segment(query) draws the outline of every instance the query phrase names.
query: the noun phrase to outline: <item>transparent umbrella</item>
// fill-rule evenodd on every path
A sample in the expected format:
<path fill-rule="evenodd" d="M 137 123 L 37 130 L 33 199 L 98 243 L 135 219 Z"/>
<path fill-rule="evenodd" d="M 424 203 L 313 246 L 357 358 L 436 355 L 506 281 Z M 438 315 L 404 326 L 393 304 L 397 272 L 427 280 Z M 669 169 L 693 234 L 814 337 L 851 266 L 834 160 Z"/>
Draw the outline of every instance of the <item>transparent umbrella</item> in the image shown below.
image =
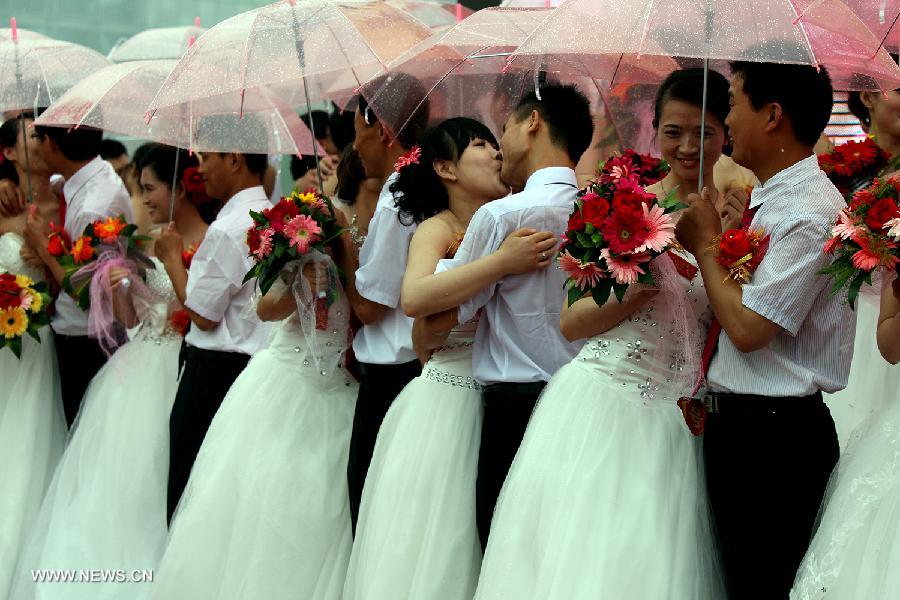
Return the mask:
<path fill-rule="evenodd" d="M 233 109 L 230 116 L 223 97 L 205 99 L 203 116 L 195 117 L 189 105 L 162 109 L 148 124 L 144 117 L 144 108 L 175 65 L 176 60 L 135 61 L 111 65 L 90 75 L 70 89 L 47 109 L 36 121 L 37 125 L 75 127 L 86 126 L 199 151 L 237 151 L 251 153 L 313 155 L 311 132 L 292 109 L 272 95 L 258 94 L 248 101 L 244 120 Z"/>
<path fill-rule="evenodd" d="M 847 4 L 880 41 L 883 47 L 895 52 L 900 48 L 900 28 L 897 23 L 900 19 L 900 0 L 845 0 Z"/>
<path fill-rule="evenodd" d="M 446 3 L 423 0 L 386 0 L 387 4 L 407 12 L 433 30 L 438 31 L 444 31 L 475 12 L 457 3 Z"/>
<path fill-rule="evenodd" d="M 173 27 L 148 29 L 121 41 L 110 51 L 108 58 L 114 62 L 141 60 L 178 59 L 182 57 L 187 50 L 206 30 L 199 27 L 199 17 L 194 27 Z"/>
<path fill-rule="evenodd" d="M 106 58 L 94 50 L 76 44 L 43 38 L 21 38 L 16 41 L 0 41 L 0 111 L 25 109 L 48 106 L 73 85 L 91 73 L 110 64 Z"/>

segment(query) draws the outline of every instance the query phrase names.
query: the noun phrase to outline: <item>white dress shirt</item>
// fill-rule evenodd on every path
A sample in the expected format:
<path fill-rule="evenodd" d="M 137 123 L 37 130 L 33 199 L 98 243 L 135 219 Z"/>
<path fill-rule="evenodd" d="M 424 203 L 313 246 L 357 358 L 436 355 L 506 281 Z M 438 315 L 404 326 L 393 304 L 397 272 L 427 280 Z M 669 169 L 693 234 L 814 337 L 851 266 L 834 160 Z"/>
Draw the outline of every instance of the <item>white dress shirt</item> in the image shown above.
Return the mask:
<path fill-rule="evenodd" d="M 66 211 L 64 227 L 73 242 L 84 233 L 85 228 L 92 222 L 110 217 L 124 216 L 126 221 L 133 222 L 131 198 L 120 177 L 109 163 L 97 156 L 72 175 L 70 179 L 63 184 L 63 192 L 66 203 Z M 56 301 L 56 310 L 51 323 L 53 330 L 59 334 L 71 336 L 87 336 L 88 313 L 77 306 L 74 300 L 67 294 L 61 293 Z"/>
<path fill-rule="evenodd" d="M 752 353 L 743 353 L 737 350 L 724 331 L 719 336 L 718 349 L 710 365 L 708 380 L 711 391 L 782 397 L 810 395 L 818 391 L 833 392 L 846 386 L 853 350 L 855 318 L 842 294 L 831 295 L 831 279 L 818 273 L 833 260 L 822 251 L 827 234 L 846 202 L 818 165 L 817 157 L 813 155 L 780 172 L 752 191 L 750 208 L 759 207 L 750 227 L 763 229 L 771 236 L 768 251 L 749 283 L 743 286 L 743 305 L 783 328 L 768 346 Z"/>
<path fill-rule="evenodd" d="M 361 296 L 373 302 L 389 307 L 383 318 L 376 323 L 363 326 L 357 333 L 353 342 L 353 349 L 357 359 L 364 363 L 384 365 L 407 363 L 416 359 L 412 341 L 412 329 L 414 320 L 405 314 L 400 305 L 401 289 L 407 261 L 409 244 L 416 229 L 416 224 L 404 225 L 399 221 L 399 213 L 389 187 L 398 177 L 394 172 L 386 181 L 381 191 L 374 214 L 369 224 L 367 237 L 360 250 L 359 268 L 356 272 L 356 289 Z"/>
<path fill-rule="evenodd" d="M 249 214 L 251 210 L 259 212 L 271 205 L 261 185 L 242 190 L 230 198 L 209 228 L 192 261 L 188 276 L 185 305 L 201 317 L 219 324 L 207 332 L 195 326 L 191 327 L 185 339 L 186 343 L 201 349 L 242 353 L 251 355 L 267 347 L 270 325 L 260 321 L 253 310 L 245 310 L 252 301 L 256 279 L 242 283 L 245 275 L 255 264 L 246 241 L 247 231 L 254 224 Z"/>
<path fill-rule="evenodd" d="M 560 333 L 560 315 L 565 295 L 564 285 L 566 276 L 554 263 L 549 268 L 526 274 L 509 276 L 489 286 L 459 307 L 458 319 L 460 323 L 468 322 L 482 306 L 484 311 L 478 325 L 473 356 L 474 376 L 483 385 L 504 382 L 525 383 L 549 380 L 554 373 L 576 355 L 583 342 L 570 343 Z M 463 265 L 495 252 L 508 235 L 519 228 L 530 227 L 540 231 L 550 230 L 558 237 L 563 235 L 576 200 L 577 182 L 574 170 L 563 167 L 540 169 L 529 177 L 522 192 L 485 204 L 472 216 L 463 241 L 454 258 L 441 261 L 449 268 Z"/>

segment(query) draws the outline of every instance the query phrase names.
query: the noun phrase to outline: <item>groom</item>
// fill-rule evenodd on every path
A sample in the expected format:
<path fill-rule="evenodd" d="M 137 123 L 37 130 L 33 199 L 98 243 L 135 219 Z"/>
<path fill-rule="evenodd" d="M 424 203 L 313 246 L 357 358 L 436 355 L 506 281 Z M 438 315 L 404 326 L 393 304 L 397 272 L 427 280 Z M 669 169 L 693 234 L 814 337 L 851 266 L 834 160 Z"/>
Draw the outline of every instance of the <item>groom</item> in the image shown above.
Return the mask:
<path fill-rule="evenodd" d="M 713 312 L 723 328 L 708 370 L 704 448 L 708 492 L 719 539 L 730 599 L 786 599 L 811 537 L 825 488 L 840 453 L 834 423 L 822 399 L 822 391 L 833 392 L 846 386 L 852 352 L 855 321 L 839 295 L 829 294 L 830 282 L 818 272 L 831 261 L 823 252 L 823 241 L 845 202 L 819 166 L 812 149 L 827 124 L 832 108 L 832 87 L 827 71 L 807 66 L 740 62 L 732 64 L 731 110 L 726 122 L 733 140 L 733 160 L 754 172 L 762 184 L 754 189 L 748 210 L 752 229 L 763 229 L 770 238 L 769 249 L 749 282 L 741 287 L 730 279 L 707 246 L 720 231 L 720 220 L 707 194 L 692 197 L 691 207 L 683 212 L 677 227 L 678 240 L 697 258 Z"/>
<path fill-rule="evenodd" d="M 567 342 L 560 332 L 559 321 L 564 299 L 565 273 L 554 267 L 520 275 L 508 276 L 487 288 L 455 310 L 457 322 L 468 322 L 483 306 L 484 310 L 477 329 L 473 358 L 474 376 L 483 387 L 482 403 L 484 408 L 476 490 L 476 515 L 482 547 L 486 546 L 495 504 L 540 393 L 553 373 L 573 358 L 581 345 Z M 495 252 L 507 236 L 522 227 L 553 231 L 558 238 L 563 234 L 576 199 L 577 188 L 574 167 L 590 143 L 593 123 L 588 100 L 573 86 L 550 83 L 540 88 L 540 99 L 533 91 L 526 94 L 505 124 L 500 146 L 503 152 L 502 181 L 519 193 L 485 204 L 473 215 L 455 259 L 443 262 L 453 269 Z"/>

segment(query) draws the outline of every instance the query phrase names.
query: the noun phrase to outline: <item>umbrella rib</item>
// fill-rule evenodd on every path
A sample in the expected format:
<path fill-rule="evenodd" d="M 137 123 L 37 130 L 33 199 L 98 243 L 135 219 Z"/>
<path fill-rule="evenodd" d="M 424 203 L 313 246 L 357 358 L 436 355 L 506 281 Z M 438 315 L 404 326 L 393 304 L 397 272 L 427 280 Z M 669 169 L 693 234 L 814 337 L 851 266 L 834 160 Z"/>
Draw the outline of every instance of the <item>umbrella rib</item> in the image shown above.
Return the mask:
<path fill-rule="evenodd" d="M 802 34 L 811 58 L 817 70 L 820 70 L 819 62 L 812 47 L 804 26 L 800 21 L 800 17 L 797 13 L 796 8 L 792 2 L 788 2 L 788 3 L 795 15 L 795 22 L 797 26 Z"/>
<path fill-rule="evenodd" d="M 887 39 L 890 35 L 897 22 L 900 17 L 900 10 L 894 18 L 889 28 L 881 40 L 878 46 L 875 50 L 872 56 L 874 58 L 883 47 Z"/>
<path fill-rule="evenodd" d="M 134 69 L 127 71 L 123 71 L 107 88 L 97 99 L 88 111 L 86 111 L 75 126 L 76 129 L 82 125 L 87 116 L 97 108 L 100 104 L 102 99 L 109 93 L 112 88 L 123 80 L 127 76 L 133 73 Z M 102 122 L 100 128 L 107 129 Z"/>
<path fill-rule="evenodd" d="M 637 55 L 639 58 L 642 54 L 642 51 L 644 42 L 648 33 L 651 19 L 651 14 L 653 7 L 655 3 L 655 0 L 650 0 L 647 9 L 645 13 L 644 24 L 642 30 L 641 38 L 639 43 Z"/>
<path fill-rule="evenodd" d="M 244 44 L 243 63 L 241 71 L 240 94 L 241 99 L 240 108 L 240 117 L 243 118 L 243 112 L 245 92 L 246 75 L 249 63 L 250 53 L 251 49 L 250 42 L 253 33 L 254 27 L 262 11 L 257 11 L 254 15 L 253 20 L 249 25 L 247 37 Z"/>
<path fill-rule="evenodd" d="M 327 26 L 329 34 L 333 37 L 345 60 L 350 69 L 350 71 L 356 81 L 357 87 L 362 86 L 362 82 L 357 75 L 354 65 L 347 54 L 340 40 L 329 22 Z M 376 56 L 378 58 L 380 63 L 380 58 Z M 305 81 L 303 85 L 306 85 Z"/>

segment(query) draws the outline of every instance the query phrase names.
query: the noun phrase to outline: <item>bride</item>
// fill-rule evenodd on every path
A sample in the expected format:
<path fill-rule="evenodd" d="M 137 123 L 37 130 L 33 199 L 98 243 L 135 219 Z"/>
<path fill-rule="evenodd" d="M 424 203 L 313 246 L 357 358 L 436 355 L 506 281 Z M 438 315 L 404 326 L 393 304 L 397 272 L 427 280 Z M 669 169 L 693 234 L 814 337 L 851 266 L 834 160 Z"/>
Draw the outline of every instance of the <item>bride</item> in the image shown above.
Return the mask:
<path fill-rule="evenodd" d="M 19 563 L 10 598 L 20 600 L 55 598 L 132 599 L 142 576 L 131 581 L 133 574 L 153 570 L 161 553 L 166 534 L 166 490 L 168 459 L 168 419 L 177 384 L 178 355 L 183 332 L 177 329 L 173 313 L 180 309 L 171 283 L 160 260 L 153 257 L 156 268 L 147 271 L 146 287 L 134 280 L 126 292 L 122 280 L 137 276 L 122 268 L 112 268 L 110 274 L 118 321 L 133 327 L 130 341 L 121 346 L 91 381 L 72 430 L 70 441 L 56 470 L 31 537 Z M 149 152 L 141 166 L 141 181 L 149 214 L 155 223 L 168 222 L 168 207 L 175 167 L 175 149 L 159 145 Z M 30 575 L 33 569 L 123 570 L 129 582 L 35 583 Z M 207 226 L 187 189 L 179 182 L 175 196 L 174 227 L 195 245 L 201 241 Z M 179 174 L 197 161 L 181 151 Z"/>
<path fill-rule="evenodd" d="M 588 338 L 578 356 L 553 376 L 538 402 L 495 509 L 490 535 L 475 598 L 499 598 L 580 600 L 599 598 L 718 600 L 724 596 L 705 488 L 701 441 L 688 430 L 676 401 L 690 394 L 698 375 L 701 349 L 711 317 L 704 286 L 691 256 L 673 250 L 650 263 L 658 289 L 631 288 L 621 304 L 613 297 L 601 309 L 589 295 L 562 309 L 561 328 L 567 339 Z M 698 189 L 703 70 L 676 71 L 664 82 L 657 97 L 655 123 L 662 154 L 672 167 L 668 177 L 647 190 L 662 197 L 675 188 L 680 196 Z M 718 73 L 710 72 L 705 163 L 712 166 L 720 156 L 725 139 L 724 120 L 728 112 L 728 82 Z M 707 169 L 703 185 L 713 188 L 712 169 Z"/>
<path fill-rule="evenodd" d="M 57 462 L 64 448 L 67 430 L 62 410 L 57 364 L 51 330 L 48 325 L 40 330 L 40 344 L 26 335 L 23 339 L 21 359 L 6 349 L 0 350 L 0 380 L 4 388 L 0 396 L 0 454 L 3 458 L 0 476 L 4 490 L 0 497 L 0 598 L 6 597 L 20 550 L 29 534 Z M 26 189 L 26 178 L 30 177 L 34 197 L 32 206 L 44 221 L 59 222 L 60 198 L 51 188 L 50 174 L 34 150 L 30 151 L 27 171 L 24 153 L 24 144 L 33 119 L 30 115 L 6 120 L 0 128 L 0 146 L 2 157 L 14 169 L 22 188 Z M 37 282 L 45 279 L 43 270 L 25 263 L 21 257 L 26 213 L 0 220 L 0 272 L 25 275 Z"/>

